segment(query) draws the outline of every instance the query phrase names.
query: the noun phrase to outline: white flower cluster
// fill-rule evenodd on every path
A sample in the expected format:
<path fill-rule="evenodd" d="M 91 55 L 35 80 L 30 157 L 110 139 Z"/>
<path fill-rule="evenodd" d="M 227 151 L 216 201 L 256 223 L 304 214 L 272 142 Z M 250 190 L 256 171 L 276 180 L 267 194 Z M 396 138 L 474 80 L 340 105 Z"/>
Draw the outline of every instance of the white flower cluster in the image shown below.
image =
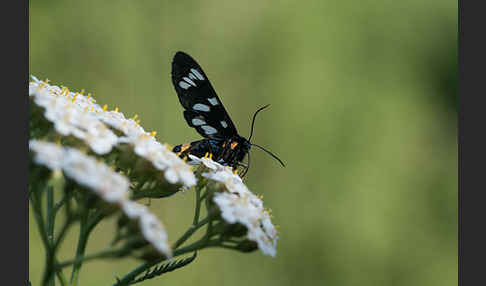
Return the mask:
<path fill-rule="evenodd" d="M 215 193 L 213 200 L 221 210 L 221 215 L 224 220 L 231 224 L 240 223 L 248 229 L 248 239 L 256 242 L 259 248 L 265 255 L 276 256 L 276 244 L 278 239 L 277 230 L 271 221 L 269 212 L 263 206 L 262 200 L 255 195 L 248 189 L 239 176 L 233 173 L 231 168 L 220 164 L 208 158 L 200 158 L 190 155 L 192 160 L 203 164 L 210 169 L 210 173 L 204 173 L 201 175 L 207 178 L 224 184 L 226 188 L 227 192 Z"/>
<path fill-rule="evenodd" d="M 102 154 L 110 152 L 113 147 L 119 144 L 128 144 L 132 145 L 136 154 L 150 161 L 156 169 L 163 171 L 167 181 L 173 184 L 181 183 L 187 187 L 196 185 L 196 179 L 190 166 L 181 159 L 168 148 L 154 138 L 155 132 L 149 133 L 144 130 L 134 118 L 126 119 L 124 114 L 116 110 L 107 112 L 106 107 L 101 108 L 92 97 L 77 93 L 70 92 L 66 87 L 62 88 L 40 81 L 32 76 L 33 80 L 29 85 L 29 96 L 33 97 L 35 103 L 45 108 L 45 117 L 54 124 L 56 131 L 63 135 L 72 135 L 86 142 L 95 153 Z M 108 126 L 120 131 L 124 134 L 118 137 Z"/>
<path fill-rule="evenodd" d="M 35 103 L 45 109 L 45 117 L 54 124 L 56 131 L 64 136 L 72 135 L 82 140 L 88 144 L 92 150 L 98 154 L 105 154 L 111 151 L 112 147 L 117 144 L 118 137 L 106 126 L 96 118 L 95 113 L 100 111 L 101 108 L 89 98 L 85 97 L 78 93 L 69 92 L 66 88 L 62 89 L 57 86 L 51 86 L 42 82 L 31 82 L 29 88 L 29 95 L 33 97 Z"/>
<path fill-rule="evenodd" d="M 73 148 L 63 147 L 53 143 L 36 140 L 29 140 L 29 148 L 34 154 L 34 162 L 40 165 L 43 165 L 52 170 L 62 170 L 66 176 L 91 190 L 106 202 L 119 205 L 124 212 L 129 218 L 138 220 L 141 232 L 146 240 L 150 243 L 162 254 L 168 257 L 172 255 L 168 240 L 167 233 L 161 222 L 144 206 L 132 201 L 128 200 L 129 188 L 129 180 L 124 176 L 115 172 L 107 165 Z"/>

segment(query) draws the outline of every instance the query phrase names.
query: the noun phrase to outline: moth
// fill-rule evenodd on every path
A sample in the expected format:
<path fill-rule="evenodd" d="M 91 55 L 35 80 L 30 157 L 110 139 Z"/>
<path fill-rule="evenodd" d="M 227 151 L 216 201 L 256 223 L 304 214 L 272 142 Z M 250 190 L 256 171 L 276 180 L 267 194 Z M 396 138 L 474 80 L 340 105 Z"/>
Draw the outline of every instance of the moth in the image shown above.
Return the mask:
<path fill-rule="evenodd" d="M 253 133 L 256 115 L 262 110 L 270 105 L 266 105 L 258 109 L 253 116 L 250 135 L 247 139 L 239 135 L 234 124 L 225 109 L 206 75 L 199 64 L 190 56 L 180 51 L 175 54 L 172 63 L 171 79 L 179 100 L 184 109 L 183 115 L 188 125 L 196 130 L 204 139 L 185 144 L 181 144 L 174 147 L 172 151 L 178 154 L 180 158 L 184 158 L 191 154 L 198 157 L 211 156 L 213 160 L 223 165 L 231 166 L 235 170 L 240 166 L 245 169 L 241 176 L 245 176 L 249 168 L 250 162 L 250 156 L 249 152 L 252 146 L 257 147 L 274 157 L 281 165 L 285 167 L 284 163 L 275 155 L 261 146 L 255 144 L 250 141 Z M 248 164 L 242 162 L 248 153 Z"/>

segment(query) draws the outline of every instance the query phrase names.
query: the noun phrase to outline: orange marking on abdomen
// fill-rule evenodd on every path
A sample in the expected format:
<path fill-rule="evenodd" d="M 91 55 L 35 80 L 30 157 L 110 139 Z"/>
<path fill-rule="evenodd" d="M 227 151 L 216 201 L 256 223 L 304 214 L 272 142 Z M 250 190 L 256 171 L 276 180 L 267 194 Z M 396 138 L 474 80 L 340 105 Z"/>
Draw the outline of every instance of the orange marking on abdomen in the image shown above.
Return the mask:
<path fill-rule="evenodd" d="M 179 152 L 184 152 L 186 150 L 190 147 L 190 144 L 185 144 L 181 146 L 181 151 Z"/>

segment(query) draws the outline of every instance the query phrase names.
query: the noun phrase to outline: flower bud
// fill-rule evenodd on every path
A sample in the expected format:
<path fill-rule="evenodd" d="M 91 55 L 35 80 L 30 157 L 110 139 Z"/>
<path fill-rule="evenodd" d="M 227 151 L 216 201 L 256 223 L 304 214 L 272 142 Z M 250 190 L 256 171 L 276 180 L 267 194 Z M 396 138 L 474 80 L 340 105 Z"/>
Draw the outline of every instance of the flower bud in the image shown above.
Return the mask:
<path fill-rule="evenodd" d="M 258 249 L 258 245 L 256 242 L 246 239 L 238 244 L 236 247 L 236 249 L 242 252 L 251 252 Z"/>

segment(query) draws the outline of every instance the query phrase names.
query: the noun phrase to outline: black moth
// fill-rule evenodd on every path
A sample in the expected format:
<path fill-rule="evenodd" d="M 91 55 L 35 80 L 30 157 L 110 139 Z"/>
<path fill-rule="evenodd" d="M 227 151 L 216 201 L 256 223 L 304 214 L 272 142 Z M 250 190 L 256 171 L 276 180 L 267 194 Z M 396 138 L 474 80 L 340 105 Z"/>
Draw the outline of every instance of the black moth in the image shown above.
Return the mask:
<path fill-rule="evenodd" d="M 230 166 L 235 169 L 239 166 L 245 167 L 242 178 L 248 170 L 250 161 L 249 153 L 251 146 L 255 146 L 263 150 L 275 158 L 285 167 L 284 163 L 272 153 L 260 146 L 250 142 L 253 133 L 254 121 L 257 113 L 270 105 L 267 105 L 257 110 L 253 116 L 250 135 L 248 139 L 238 135 L 237 131 L 232 121 L 215 92 L 205 73 L 197 62 L 190 55 L 180 51 L 175 54 L 172 63 L 172 81 L 180 102 L 184 109 L 183 115 L 189 126 L 195 128 L 197 132 L 205 138 L 201 140 L 175 146 L 172 151 L 176 153 L 182 158 L 186 157 L 190 154 L 199 157 L 210 155 L 214 161 Z M 243 164 L 242 162 L 246 154 L 248 154 L 248 165 Z"/>

